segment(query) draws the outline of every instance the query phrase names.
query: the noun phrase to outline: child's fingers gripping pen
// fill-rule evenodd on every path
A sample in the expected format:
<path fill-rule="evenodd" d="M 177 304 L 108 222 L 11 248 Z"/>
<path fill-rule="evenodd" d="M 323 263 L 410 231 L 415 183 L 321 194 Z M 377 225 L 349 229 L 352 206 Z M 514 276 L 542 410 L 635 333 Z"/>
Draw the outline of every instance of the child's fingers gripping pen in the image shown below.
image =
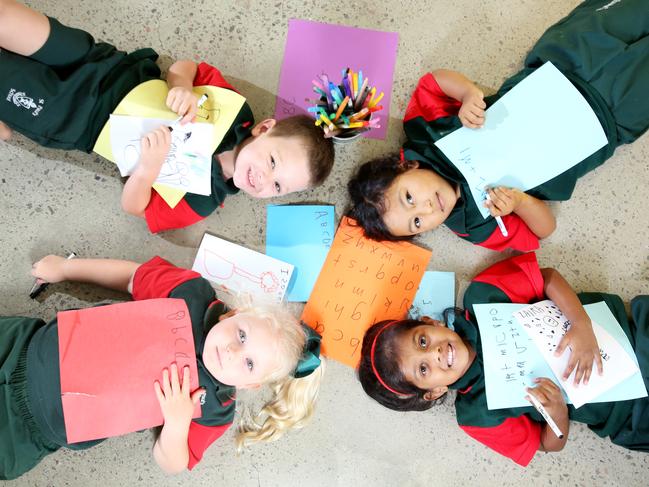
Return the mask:
<path fill-rule="evenodd" d="M 34 283 L 30 291 L 29 296 L 31 299 L 35 299 L 39 295 L 48 287 L 49 283 L 41 279 L 37 278 Z M 76 257 L 76 253 L 72 252 L 68 255 L 67 259 L 71 259 Z"/>
<path fill-rule="evenodd" d="M 536 410 L 538 411 L 552 430 L 556 436 L 560 439 L 562 439 L 564 435 L 563 434 L 553 419 L 544 407 L 536 397 L 533 394 L 529 393 L 527 395 L 528 399 Z"/>
<path fill-rule="evenodd" d="M 498 226 L 501 232 L 504 237 L 508 237 L 508 232 L 506 227 L 501 217 L 496 215 L 495 219 Z M 488 192 L 485 197 L 486 201 L 491 201 L 491 199 Z"/>

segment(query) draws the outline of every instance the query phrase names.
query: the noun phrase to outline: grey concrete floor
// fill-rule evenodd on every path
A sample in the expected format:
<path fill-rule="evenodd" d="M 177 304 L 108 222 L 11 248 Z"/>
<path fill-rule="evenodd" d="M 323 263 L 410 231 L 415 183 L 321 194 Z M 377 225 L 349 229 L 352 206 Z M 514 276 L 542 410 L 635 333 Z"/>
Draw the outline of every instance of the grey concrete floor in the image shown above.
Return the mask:
<path fill-rule="evenodd" d="M 33 0 L 28 4 L 126 50 L 149 46 L 161 53 L 165 67 L 174 59 L 186 57 L 215 64 L 247 96 L 257 118 L 272 116 L 288 19 L 301 18 L 399 32 L 399 46 L 388 135 L 385 141 L 368 140 L 338 148 L 334 174 L 322 188 L 283 198 L 280 202 L 315 201 L 335 203 L 338 218 L 346 205 L 345 183 L 357 163 L 397 148 L 403 138 L 400 120 L 418 77 L 430 68 L 445 67 L 461 71 L 486 86 L 495 87 L 520 67 L 523 56 L 542 32 L 580 2 L 576 0 L 404 0 L 343 2 L 260 0 L 221 1 L 123 0 L 101 1 Z M 473 441 L 457 428 L 450 403 L 425 413 L 395 413 L 382 408 L 365 396 L 350 368 L 331 362 L 315 419 L 308 429 L 293 433 L 276 443 L 254 447 L 237 456 L 230 434 L 214 445 L 194 472 L 167 479 L 151 459 L 151 435 L 147 432 L 110 440 L 86 452 L 60 451 L 46 458 L 32 471 L 6 486 L 49 485 L 176 485 L 306 486 L 390 485 L 647 485 L 649 456 L 624 450 L 576 425 L 566 448 L 559 454 L 538 454 L 530 467 L 524 470 Z M 179 265 L 190 266 L 203 232 L 207 230 L 261 251 L 265 248 L 265 202 L 238 195 L 227 200 L 224 208 L 196 226 L 158 236 L 149 235 L 143 222 L 121 213 L 119 201 L 122 184 L 115 166 L 97 156 L 43 149 L 20 136 L 1 146 L 0 314 L 52 317 L 59 308 L 88 305 L 106 298 L 123 299 L 119 294 L 76 284 L 53 285 L 40 302 L 28 299 L 30 263 L 46 254 L 74 250 L 83 256 L 121 258 L 143 261 L 158 253 Z M 559 227 L 538 253 L 541 265 L 557 267 L 577 290 L 615 291 L 627 301 L 637 294 L 649 293 L 649 217 L 649 135 L 622 149 L 602 167 L 581 180 L 571 201 L 553 205 Z M 420 240 L 434 250 L 429 269 L 456 271 L 459 297 L 473 274 L 504 256 L 463 243 L 443 228 Z"/>

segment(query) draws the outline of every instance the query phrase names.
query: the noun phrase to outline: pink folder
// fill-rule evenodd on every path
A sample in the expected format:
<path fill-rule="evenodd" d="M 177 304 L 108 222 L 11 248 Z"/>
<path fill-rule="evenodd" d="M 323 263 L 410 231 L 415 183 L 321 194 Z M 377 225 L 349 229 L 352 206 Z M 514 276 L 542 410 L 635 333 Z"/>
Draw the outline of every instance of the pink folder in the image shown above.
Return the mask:
<path fill-rule="evenodd" d="M 71 443 L 115 436 L 160 425 L 164 421 L 154 389 L 154 382 L 162 379 L 162 370 L 175 362 L 181 372 L 184 366 L 189 365 L 191 390 L 198 388 L 198 377 L 191 321 L 185 300 L 165 298 L 130 302 L 58 313 L 59 358 L 61 381 L 61 393 L 67 440 Z M 200 406 L 196 406 L 193 417 L 201 417 Z"/>

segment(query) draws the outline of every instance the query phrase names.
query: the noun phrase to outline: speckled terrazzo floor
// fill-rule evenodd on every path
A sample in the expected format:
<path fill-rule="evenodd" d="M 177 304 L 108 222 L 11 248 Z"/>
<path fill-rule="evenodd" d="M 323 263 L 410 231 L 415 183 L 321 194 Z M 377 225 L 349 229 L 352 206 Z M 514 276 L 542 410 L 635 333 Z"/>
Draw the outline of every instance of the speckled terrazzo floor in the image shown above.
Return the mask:
<path fill-rule="evenodd" d="M 283 203 L 302 200 L 336 203 L 338 218 L 345 205 L 345 182 L 357 162 L 397 148 L 402 138 L 400 119 L 417 78 L 428 69 L 438 67 L 456 69 L 492 88 L 519 68 L 522 57 L 545 28 L 569 12 L 577 0 L 408 0 L 379 2 L 356 0 L 352 15 L 326 1 L 176 1 L 114 0 L 110 1 L 34 0 L 28 4 L 126 50 L 149 46 L 161 53 L 166 68 L 173 59 L 186 57 L 214 64 L 247 96 L 257 118 L 272 115 L 288 20 L 293 17 L 400 32 L 389 132 L 385 141 L 368 140 L 338 148 L 335 173 L 322 188 L 282 199 Z M 271 445 L 252 448 L 237 457 L 229 434 L 211 448 L 196 471 L 165 479 L 151 458 L 151 435 L 147 432 L 110 440 L 86 452 L 59 451 L 43 460 L 34 470 L 6 486 L 171 485 L 311 486 L 492 485 L 648 485 L 649 455 L 629 452 L 598 438 L 584 427 L 573 426 L 567 447 L 560 454 L 538 454 L 530 467 L 524 470 L 471 440 L 456 427 L 451 404 L 423 413 L 395 413 L 382 408 L 364 396 L 351 369 L 331 362 L 314 424 Z M 83 256 L 125 258 L 142 261 L 156 254 L 189 267 L 203 232 L 209 230 L 260 251 L 264 249 L 265 203 L 240 194 L 227 200 L 224 208 L 199 225 L 158 236 L 149 235 L 143 222 L 122 214 L 119 203 L 122 184 L 113 165 L 94 155 L 46 150 L 19 136 L 9 144 L 0 144 L 0 249 L 0 314 L 20 314 L 50 318 L 58 308 L 81 306 L 119 294 L 73 284 L 52 286 L 39 304 L 26 296 L 32 282 L 28 274 L 31 262 L 43 255 L 74 249 Z M 618 293 L 627 301 L 638 293 L 649 293 L 649 184 L 649 135 L 630 146 L 622 147 L 606 165 L 582 179 L 572 200 L 552 207 L 558 216 L 558 229 L 538 253 L 542 265 L 557 267 L 577 290 L 598 290 Z M 435 251 L 429 269 L 456 271 L 460 294 L 473 274 L 502 256 L 459 241 L 444 229 L 421 240 Z"/>

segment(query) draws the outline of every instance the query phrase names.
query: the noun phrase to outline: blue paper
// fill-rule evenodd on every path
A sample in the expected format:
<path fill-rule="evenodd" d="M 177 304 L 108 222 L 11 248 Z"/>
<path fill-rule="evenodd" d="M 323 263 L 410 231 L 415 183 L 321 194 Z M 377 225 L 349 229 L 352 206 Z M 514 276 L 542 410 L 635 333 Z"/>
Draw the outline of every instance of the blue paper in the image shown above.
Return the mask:
<path fill-rule="evenodd" d="M 529 402 L 525 399 L 525 388 L 534 386 L 533 379 L 537 377 L 548 377 L 558 385 L 558 381 L 529 336 L 520 324 L 513 318 L 512 313 L 526 306 L 526 304 L 493 303 L 473 305 L 481 335 L 484 364 L 486 391 L 488 408 L 495 409 L 530 406 Z M 638 364 L 629 340 L 604 302 L 584 306 L 588 315 L 614 337 Z M 603 402 L 624 400 L 646 396 L 647 392 L 640 371 L 591 402 Z M 564 399 L 569 402 L 564 392 Z"/>
<path fill-rule="evenodd" d="M 288 301 L 297 302 L 307 302 L 325 260 L 335 232 L 334 221 L 334 207 L 329 205 L 268 205 L 267 211 L 266 254 L 295 266 L 293 277 L 288 289 L 287 296 Z"/>
<path fill-rule="evenodd" d="M 421 281 L 417 292 L 409 311 L 409 316 L 415 320 L 423 316 L 428 316 L 434 319 L 442 321 L 444 309 L 455 307 L 455 274 L 451 272 L 426 271 Z"/>
<path fill-rule="evenodd" d="M 471 188 L 472 195 L 483 216 L 489 216 L 489 209 L 482 207 L 485 196 L 485 187 L 502 186 L 517 188 L 525 191 L 541 184 L 564 172 L 606 145 L 607 139 L 597 117 L 585 99 L 566 77 L 548 62 L 515 86 L 486 111 L 485 124 L 481 129 L 460 128 L 436 142 L 437 146 L 462 173 Z"/>

